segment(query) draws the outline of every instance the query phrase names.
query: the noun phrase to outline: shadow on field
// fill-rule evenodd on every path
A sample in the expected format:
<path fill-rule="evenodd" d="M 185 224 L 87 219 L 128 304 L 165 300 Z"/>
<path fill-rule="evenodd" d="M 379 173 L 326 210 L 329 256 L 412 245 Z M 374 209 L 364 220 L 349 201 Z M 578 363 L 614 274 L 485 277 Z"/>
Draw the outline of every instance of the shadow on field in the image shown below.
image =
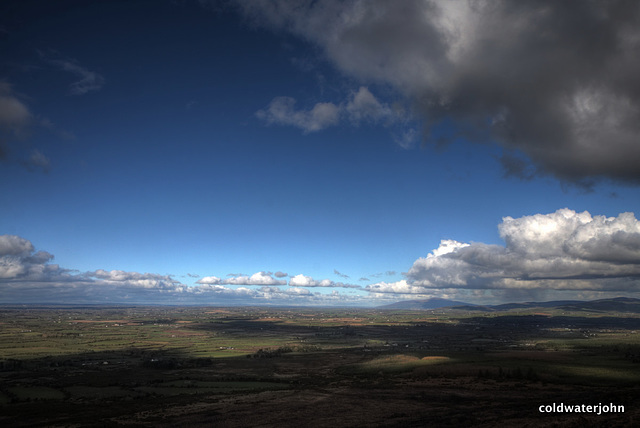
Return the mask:
<path fill-rule="evenodd" d="M 268 427 L 381 426 L 385 427 L 450 426 L 588 426 L 596 423 L 611 426 L 632 426 L 633 419 L 640 417 L 634 398 L 640 396 L 640 346 L 635 334 L 640 328 L 640 318 L 581 316 L 509 315 L 454 313 L 438 320 L 433 314 L 376 311 L 375 316 L 353 311 L 339 317 L 307 312 L 261 310 L 259 316 L 233 314 L 186 322 L 177 315 L 164 312 L 161 322 L 123 324 L 118 332 L 155 330 L 134 346 L 123 346 L 115 335 L 112 350 L 108 341 L 98 343 L 106 349 L 93 352 L 72 352 L 46 357 L 0 360 L 0 423 L 4 426 L 173 426 Z M 561 402 L 567 404 L 613 403 L 626 406 L 625 413 L 596 416 L 589 414 L 540 414 L 538 406 Z M 127 317 L 114 313 L 101 326 Z M 84 332 L 103 331 L 82 325 Z M 58 340 L 78 340 L 85 339 L 64 336 Z M 49 346 L 59 339 L 47 337 Z"/>

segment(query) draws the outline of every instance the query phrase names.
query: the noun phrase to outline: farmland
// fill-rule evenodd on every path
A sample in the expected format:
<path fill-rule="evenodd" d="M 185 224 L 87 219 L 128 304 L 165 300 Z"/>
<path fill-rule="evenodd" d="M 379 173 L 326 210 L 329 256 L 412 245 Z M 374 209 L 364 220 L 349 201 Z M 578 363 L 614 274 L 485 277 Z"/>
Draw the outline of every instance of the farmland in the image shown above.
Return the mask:
<path fill-rule="evenodd" d="M 33 306 L 0 306 L 0 423 L 4 426 L 275 426 L 514 426 L 582 426 L 590 424 L 631 427 L 640 417 L 637 398 L 640 394 L 640 317 L 636 313 L 538 308 L 489 313 L 471 310 L 444 309 L 425 311 L 367 309 L 127 306 Z M 538 406 L 560 402 L 568 404 L 624 404 L 625 413 L 595 414 L 546 414 L 538 412 Z"/>

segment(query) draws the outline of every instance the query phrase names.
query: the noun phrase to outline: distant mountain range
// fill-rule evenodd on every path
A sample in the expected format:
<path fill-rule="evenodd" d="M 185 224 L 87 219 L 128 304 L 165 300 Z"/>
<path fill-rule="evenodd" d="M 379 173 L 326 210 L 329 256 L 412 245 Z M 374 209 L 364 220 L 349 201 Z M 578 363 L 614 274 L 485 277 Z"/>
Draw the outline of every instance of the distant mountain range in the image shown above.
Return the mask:
<path fill-rule="evenodd" d="M 589 301 L 569 300 L 565 300 L 542 302 L 533 302 L 511 303 L 496 305 L 477 305 L 456 301 L 438 298 L 432 298 L 424 300 L 411 300 L 403 301 L 378 307 L 382 309 L 428 310 L 442 308 L 446 308 L 462 310 L 492 312 L 505 311 L 517 309 L 542 308 L 553 308 L 571 311 L 592 311 L 640 313 L 640 299 L 620 297 L 616 298 Z"/>
<path fill-rule="evenodd" d="M 430 298 L 425 300 L 409 300 L 381 306 L 378 308 L 385 309 L 396 309 L 419 310 L 425 310 L 456 306 L 476 306 L 463 302 L 439 298 Z"/>

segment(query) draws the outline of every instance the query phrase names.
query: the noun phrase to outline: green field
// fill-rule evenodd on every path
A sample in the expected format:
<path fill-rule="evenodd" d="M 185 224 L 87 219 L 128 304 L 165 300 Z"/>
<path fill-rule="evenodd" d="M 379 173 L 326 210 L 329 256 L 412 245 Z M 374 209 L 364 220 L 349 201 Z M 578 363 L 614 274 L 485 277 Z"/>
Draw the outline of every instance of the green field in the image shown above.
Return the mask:
<path fill-rule="evenodd" d="M 318 426 L 379 426 L 419 426 L 424 417 L 438 415 L 438 425 L 492 426 L 506 418 L 513 424 L 534 423 L 538 426 L 571 426 L 582 423 L 574 416 L 540 415 L 534 406 L 559 401 L 582 403 L 614 402 L 627 406 L 625 414 L 607 415 L 610 426 L 625 426 L 640 416 L 633 397 L 640 396 L 640 318 L 635 314 L 552 310 L 507 311 L 500 313 L 452 310 L 410 311 L 338 309 L 166 307 L 84 307 L 0 307 L 0 423 L 4 426 L 172 426 L 176 425 L 209 426 L 214 420 L 221 426 L 242 426 L 242 421 L 257 417 L 261 426 L 308 425 L 310 419 Z M 339 420 L 336 412 L 340 410 L 352 415 Z"/>

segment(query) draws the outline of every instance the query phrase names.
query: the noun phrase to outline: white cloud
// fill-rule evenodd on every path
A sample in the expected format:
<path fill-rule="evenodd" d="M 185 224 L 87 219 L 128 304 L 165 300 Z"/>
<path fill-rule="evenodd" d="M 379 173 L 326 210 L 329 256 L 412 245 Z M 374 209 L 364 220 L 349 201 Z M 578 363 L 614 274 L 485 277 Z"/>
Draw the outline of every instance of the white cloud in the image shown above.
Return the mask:
<path fill-rule="evenodd" d="M 437 257 L 446 254 L 452 253 L 456 251 L 461 248 L 469 246 L 469 244 L 463 243 L 453 240 L 442 240 L 439 247 L 433 250 L 432 253 L 427 256 L 429 258 Z"/>
<path fill-rule="evenodd" d="M 9 256 L 27 255 L 32 252 L 34 248 L 31 242 L 25 239 L 18 236 L 12 235 L 0 235 L 0 257 Z"/>
<path fill-rule="evenodd" d="M 54 256 L 45 251 L 36 251 L 31 242 L 18 236 L 3 234 L 0 238 L 0 301 L 22 303 L 36 302 L 73 303 L 101 303 L 192 304 L 285 304 L 316 305 L 349 304 L 362 305 L 368 303 L 364 296 L 346 295 L 335 292 L 330 294 L 314 293 L 302 287 L 287 287 L 283 289 L 277 285 L 286 285 L 286 281 L 273 279 L 270 272 L 261 271 L 249 276 L 243 276 L 222 281 L 219 277 L 210 276 L 201 278 L 195 286 L 188 286 L 168 275 L 117 270 L 98 269 L 94 271 L 79 273 L 49 263 Z M 238 285 L 261 285 L 257 290 L 246 287 L 234 287 Z M 347 286 L 337 282 L 336 286 Z"/>
<path fill-rule="evenodd" d="M 54 257 L 49 252 L 43 251 L 34 252 L 34 248 L 31 242 L 18 236 L 12 235 L 0 235 L 0 282 L 19 281 L 42 281 L 65 280 L 73 280 L 68 270 L 60 269 L 58 265 L 46 264 Z"/>
<path fill-rule="evenodd" d="M 290 278 L 289 283 L 290 286 L 301 287 L 328 287 L 333 286 L 334 282 L 328 279 L 324 279 L 319 281 L 315 280 L 311 277 L 300 274 Z"/>
<path fill-rule="evenodd" d="M 354 284 L 350 284 L 339 282 L 335 282 L 328 279 L 319 280 L 315 280 L 311 277 L 300 274 L 290 278 L 289 285 L 293 287 L 328 287 L 347 288 L 351 288 L 358 289 L 362 287 Z"/>
<path fill-rule="evenodd" d="M 272 300 L 275 299 L 285 299 L 291 297 L 308 297 L 313 295 L 309 290 L 303 288 L 295 287 L 283 289 L 279 287 L 270 287 L 266 286 L 259 289 L 265 298 Z"/>
<path fill-rule="evenodd" d="M 261 271 L 249 276 L 244 275 L 226 279 L 222 281 L 223 284 L 236 285 L 286 285 L 286 280 L 278 280 L 274 278 L 267 272 Z"/>
<path fill-rule="evenodd" d="M 307 133 L 319 131 L 329 127 L 338 125 L 342 121 L 346 121 L 356 126 L 363 122 L 374 124 L 381 123 L 386 127 L 394 127 L 399 128 L 393 132 L 395 141 L 404 148 L 410 148 L 417 139 L 417 131 L 407 126 L 410 118 L 404 110 L 391 108 L 388 104 L 380 102 L 370 91 L 367 87 L 361 86 L 356 92 L 352 92 L 346 100 L 338 104 L 330 103 L 318 103 L 310 110 L 299 110 L 295 109 L 296 100 L 289 97 L 275 97 L 266 109 L 257 111 L 256 116 L 268 124 L 287 125 L 297 127 Z"/>
<path fill-rule="evenodd" d="M 26 272 L 26 267 L 21 261 L 18 257 L 13 256 L 4 256 L 0 258 L 0 278 L 15 278 L 22 275 Z"/>
<path fill-rule="evenodd" d="M 134 288 L 178 290 L 184 288 L 185 286 L 170 276 L 150 273 L 129 272 L 120 270 L 115 270 L 107 271 L 100 269 L 92 272 L 88 272 L 83 275 L 87 279 L 97 279 L 100 283 L 109 285 L 133 287 Z"/>
<path fill-rule="evenodd" d="M 632 294 L 640 291 L 640 223 L 632 213 L 622 213 L 615 217 L 593 216 L 587 212 L 580 213 L 566 208 L 549 214 L 538 214 L 517 218 L 505 217 L 498 228 L 505 245 L 493 245 L 445 240 L 428 255 L 415 261 L 403 280 L 392 282 L 379 282 L 363 287 L 324 279 L 320 280 L 301 274 L 290 277 L 288 287 L 280 288 L 288 282 L 274 278 L 275 274 L 266 271 L 224 279 L 214 276 L 202 277 L 192 288 L 168 275 L 99 269 L 81 274 L 50 263 L 54 256 L 46 251 L 37 251 L 31 242 L 19 236 L 0 235 L 0 302 L 96 302 L 197 303 L 286 303 L 315 305 L 348 304 L 359 305 L 398 298 L 438 296 L 473 302 L 512 298 L 533 299 L 546 295 L 561 298 L 576 296 L 610 297 L 616 294 Z M 346 294 L 326 293 L 326 288 L 360 289 L 369 295 L 353 290 Z M 307 290 L 315 287 L 325 289 L 318 292 Z M 257 290 L 245 286 L 261 286 Z"/>
<path fill-rule="evenodd" d="M 194 287 L 188 287 L 183 290 L 187 294 L 182 299 L 187 300 L 192 297 L 197 299 L 211 297 L 242 300 L 243 299 L 250 298 L 249 299 L 258 297 L 260 293 L 252 289 L 244 287 L 239 287 L 234 289 L 220 285 L 212 284 L 205 284 Z"/>
<path fill-rule="evenodd" d="M 426 291 L 424 287 L 413 285 L 409 283 L 405 280 L 400 280 L 400 281 L 388 283 L 383 281 L 373 284 L 367 285 L 365 288 L 366 291 L 373 293 L 378 293 L 409 294 L 425 294 Z"/>
<path fill-rule="evenodd" d="M 196 282 L 196 283 L 201 284 L 212 284 L 210 285 L 216 284 L 220 284 L 221 282 L 221 278 L 214 276 L 209 276 L 201 278 L 197 281 Z"/>
<path fill-rule="evenodd" d="M 380 103 L 376 97 L 371 93 L 367 87 L 361 86 L 358 91 L 352 94 L 344 108 L 350 120 L 355 123 L 359 123 L 363 121 L 376 122 L 383 120 L 394 120 L 394 113 L 388 105 Z"/>
<path fill-rule="evenodd" d="M 310 110 L 296 110 L 295 107 L 296 100 L 290 97 L 276 97 L 271 102 L 266 110 L 261 110 L 256 113 L 257 117 L 263 120 L 269 124 L 290 125 L 302 129 L 305 133 L 314 132 L 337 124 L 339 121 L 340 108 L 332 103 L 318 103 Z"/>
<path fill-rule="evenodd" d="M 631 213 L 623 213 L 616 217 L 592 216 L 588 212 L 578 213 L 569 209 L 562 209 L 550 214 L 538 214 L 515 219 L 506 216 L 498 227 L 506 246 L 489 245 L 481 243 L 464 244 L 453 241 L 443 241 L 440 247 L 427 257 L 416 260 L 406 276 L 410 284 L 427 288 L 460 288 L 499 289 L 503 288 L 589 290 L 615 291 L 635 290 L 640 291 L 640 224 Z"/>

